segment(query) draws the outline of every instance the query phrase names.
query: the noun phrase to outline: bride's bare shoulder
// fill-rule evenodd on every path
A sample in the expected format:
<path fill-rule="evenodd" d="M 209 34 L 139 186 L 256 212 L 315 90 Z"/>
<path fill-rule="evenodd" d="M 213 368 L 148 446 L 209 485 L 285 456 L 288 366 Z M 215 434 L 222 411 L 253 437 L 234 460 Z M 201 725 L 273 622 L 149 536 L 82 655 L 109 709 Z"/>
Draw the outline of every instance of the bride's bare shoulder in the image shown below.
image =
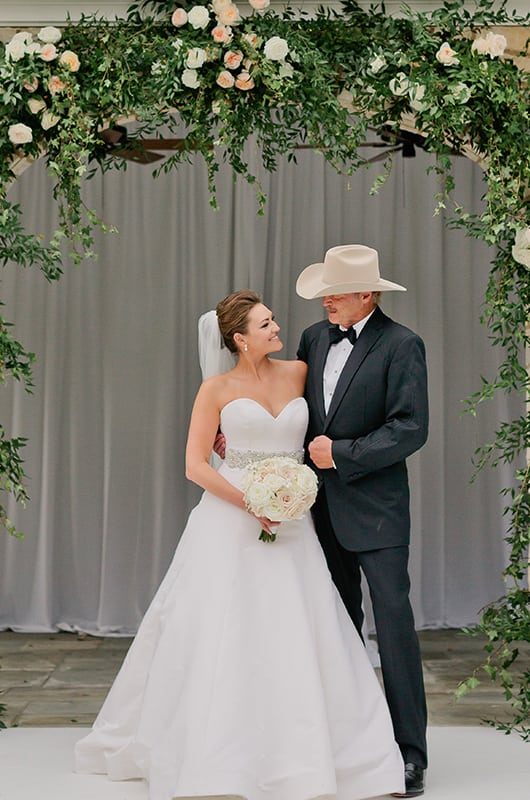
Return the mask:
<path fill-rule="evenodd" d="M 300 384 L 302 390 L 304 384 L 307 372 L 307 365 L 305 362 L 298 360 L 279 360 L 275 359 L 279 372 L 283 374 L 287 380 L 293 380 Z"/>

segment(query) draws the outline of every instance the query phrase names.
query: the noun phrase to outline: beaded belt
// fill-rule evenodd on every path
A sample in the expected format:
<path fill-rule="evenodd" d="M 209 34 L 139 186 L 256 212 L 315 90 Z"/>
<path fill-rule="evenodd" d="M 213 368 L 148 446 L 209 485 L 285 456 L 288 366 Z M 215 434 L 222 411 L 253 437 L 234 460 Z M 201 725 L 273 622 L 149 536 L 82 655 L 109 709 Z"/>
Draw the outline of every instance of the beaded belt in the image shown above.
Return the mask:
<path fill-rule="evenodd" d="M 283 457 L 292 459 L 301 464 L 304 459 L 304 454 L 303 450 L 291 451 L 268 451 L 242 450 L 230 449 L 226 451 L 225 458 L 226 465 L 231 468 L 243 468 L 253 463 L 269 458 Z"/>

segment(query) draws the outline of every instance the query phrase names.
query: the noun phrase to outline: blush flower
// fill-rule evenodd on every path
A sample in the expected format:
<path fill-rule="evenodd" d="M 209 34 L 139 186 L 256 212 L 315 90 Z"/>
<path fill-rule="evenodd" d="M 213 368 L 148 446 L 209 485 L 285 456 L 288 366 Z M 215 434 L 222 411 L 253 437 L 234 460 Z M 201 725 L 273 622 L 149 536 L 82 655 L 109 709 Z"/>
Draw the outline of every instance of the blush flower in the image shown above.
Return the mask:
<path fill-rule="evenodd" d="M 256 48 L 258 44 L 259 39 L 257 34 L 253 32 L 251 32 L 243 34 L 243 39 L 247 41 L 250 45 L 251 47 Z"/>
<path fill-rule="evenodd" d="M 227 70 L 224 70 L 219 73 L 217 77 L 216 82 L 221 88 L 225 89 L 233 87 L 235 82 L 235 79 L 232 73 Z"/>
<path fill-rule="evenodd" d="M 227 26 L 219 24 L 212 29 L 211 33 L 213 40 L 217 43 L 227 43 L 231 40 L 233 35 L 231 29 Z"/>
<path fill-rule="evenodd" d="M 232 51 L 230 50 L 225 53 L 224 59 L 224 63 L 227 68 L 231 70 L 234 70 L 239 68 L 243 59 L 243 54 L 239 51 Z"/>
<path fill-rule="evenodd" d="M 52 76 L 48 82 L 48 89 L 52 95 L 55 95 L 62 91 L 66 88 L 66 84 L 57 76 Z"/>
<path fill-rule="evenodd" d="M 241 20 L 240 14 L 238 8 L 234 3 L 230 3 L 220 10 L 217 14 L 218 23 L 229 26 L 238 24 Z"/>
<path fill-rule="evenodd" d="M 177 27 L 180 27 L 184 25 L 188 22 L 188 15 L 184 8 L 177 8 L 173 13 L 171 19 L 172 24 Z"/>
<path fill-rule="evenodd" d="M 16 123 L 8 127 L 8 137 L 12 144 L 17 145 L 27 144 L 33 140 L 32 129 L 28 126 L 22 123 Z"/>
<path fill-rule="evenodd" d="M 57 49 L 53 43 L 44 44 L 40 50 L 40 58 L 45 61 L 49 62 L 53 60 L 57 57 Z"/>
<path fill-rule="evenodd" d="M 258 11 L 262 11 L 269 7 L 270 3 L 270 0 L 247 0 L 252 8 Z"/>
<path fill-rule="evenodd" d="M 38 77 L 34 76 L 30 84 L 30 82 L 25 82 L 23 85 L 26 90 L 31 93 L 35 92 L 39 85 Z"/>
<path fill-rule="evenodd" d="M 235 83 L 236 88 L 245 91 L 252 89 L 255 85 L 254 80 L 249 74 L 248 72 L 241 72 L 237 77 Z"/>
<path fill-rule="evenodd" d="M 476 52 L 482 55 L 488 55 L 493 58 L 503 55 L 507 45 L 506 37 L 501 34 L 496 34 L 492 31 L 488 31 L 485 37 L 479 37 L 474 40 L 471 48 L 472 52 Z"/>
<path fill-rule="evenodd" d="M 59 63 L 68 67 L 71 72 L 77 72 L 80 67 L 80 61 L 76 53 L 70 50 L 64 50 L 59 59 Z"/>
<path fill-rule="evenodd" d="M 436 54 L 436 58 L 442 65 L 449 66 L 456 65 L 460 63 L 456 53 L 450 46 L 447 42 L 444 42 L 439 49 Z"/>

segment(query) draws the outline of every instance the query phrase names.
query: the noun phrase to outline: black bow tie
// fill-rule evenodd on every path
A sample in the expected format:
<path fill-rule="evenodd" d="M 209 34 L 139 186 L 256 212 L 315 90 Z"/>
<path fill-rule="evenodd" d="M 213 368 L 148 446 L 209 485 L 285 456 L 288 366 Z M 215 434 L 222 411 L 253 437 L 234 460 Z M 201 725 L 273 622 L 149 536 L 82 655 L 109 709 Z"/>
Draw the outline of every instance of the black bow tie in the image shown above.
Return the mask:
<path fill-rule="evenodd" d="M 357 336 L 355 329 L 351 327 L 343 331 L 339 326 L 330 326 L 329 331 L 329 338 L 330 344 L 334 344 L 339 342 L 345 338 L 348 338 L 352 344 L 355 344 Z"/>

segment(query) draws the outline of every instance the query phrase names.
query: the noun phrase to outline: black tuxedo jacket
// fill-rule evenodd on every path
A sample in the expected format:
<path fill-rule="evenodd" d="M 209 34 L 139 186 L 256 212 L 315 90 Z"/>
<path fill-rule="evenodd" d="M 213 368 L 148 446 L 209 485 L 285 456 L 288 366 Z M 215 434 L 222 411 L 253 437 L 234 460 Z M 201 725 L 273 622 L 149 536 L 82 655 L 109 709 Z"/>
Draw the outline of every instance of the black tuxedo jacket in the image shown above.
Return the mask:
<path fill-rule="evenodd" d="M 317 322 L 303 332 L 297 356 L 308 364 L 306 395 L 309 408 L 309 422 L 306 444 L 322 433 L 333 440 L 332 451 L 336 469 L 317 470 L 325 488 L 325 495 L 335 535 L 346 549 L 354 551 L 370 550 L 409 544 L 410 526 L 408 477 L 405 459 L 425 443 L 428 430 L 427 376 L 424 344 L 418 335 L 392 320 L 377 307 L 363 329 L 341 373 L 328 413 L 324 411 L 323 372 L 329 344 L 328 321 Z"/>

